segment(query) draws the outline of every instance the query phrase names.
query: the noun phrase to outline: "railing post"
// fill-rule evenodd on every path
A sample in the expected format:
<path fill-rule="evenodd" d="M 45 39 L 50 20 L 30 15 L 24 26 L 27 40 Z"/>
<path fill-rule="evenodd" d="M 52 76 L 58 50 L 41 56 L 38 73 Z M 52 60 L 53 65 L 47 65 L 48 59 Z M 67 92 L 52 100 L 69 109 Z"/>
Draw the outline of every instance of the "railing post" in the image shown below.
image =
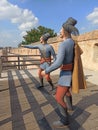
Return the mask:
<path fill-rule="evenodd" d="M 20 71 L 20 56 L 18 56 L 18 68 Z"/>
<path fill-rule="evenodd" d="M 0 78 L 1 78 L 2 66 L 2 57 L 0 55 Z"/>
<path fill-rule="evenodd" d="M 23 64 L 22 69 L 26 69 L 27 67 L 26 65 L 25 67 L 26 61 L 24 57 L 23 58 Z"/>

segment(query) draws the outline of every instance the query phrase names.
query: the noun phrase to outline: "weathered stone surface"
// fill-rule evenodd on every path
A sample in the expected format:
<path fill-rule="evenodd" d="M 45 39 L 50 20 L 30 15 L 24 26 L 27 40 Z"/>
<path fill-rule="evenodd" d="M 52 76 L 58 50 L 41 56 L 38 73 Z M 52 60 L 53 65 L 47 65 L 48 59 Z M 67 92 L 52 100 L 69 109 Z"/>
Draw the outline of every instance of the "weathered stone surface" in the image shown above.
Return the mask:
<path fill-rule="evenodd" d="M 83 66 L 86 68 L 93 70 L 98 70 L 98 30 L 94 30 L 96 31 L 89 32 L 84 34 L 82 34 L 79 36 L 72 36 L 74 40 L 77 40 L 78 44 L 79 44 L 83 51 L 82 58 Z M 39 55 L 39 50 L 31 49 L 23 48 L 19 47 L 21 48 L 10 49 L 11 54 L 12 53 L 19 54 L 33 55 L 31 54 L 35 55 Z M 54 48 L 57 54 L 59 43 L 60 45 L 61 40 L 58 36 L 57 37 L 51 38 L 48 40 L 49 44 L 51 44 Z M 34 43 L 33 44 L 33 45 L 36 44 L 40 43 L 38 42 Z"/>
<path fill-rule="evenodd" d="M 9 71 L 2 73 L 2 77 L 0 80 L 0 130 L 57 130 L 53 128 L 53 122 L 59 120 L 60 115 L 58 110 L 57 105 L 55 98 L 55 95 L 53 95 L 49 93 L 49 89 L 50 87 L 48 83 L 44 79 L 44 83 L 45 87 L 41 89 L 40 90 L 35 87 L 39 85 L 39 81 L 37 73 L 35 73 L 39 70 L 31 69 L 27 69 L 29 70 L 19 70 Z M 84 90 L 80 90 L 79 94 L 73 94 L 72 92 L 73 100 L 73 105 L 74 111 L 71 113 L 69 113 L 69 120 L 70 124 L 68 128 L 66 128 L 66 130 L 97 130 L 98 126 L 98 84 L 97 82 L 93 84 L 91 79 L 95 78 L 97 81 L 98 73 L 94 74 L 96 73 L 89 71 L 85 73 L 85 75 L 87 83 L 87 88 Z M 58 77 L 59 69 L 58 71 L 54 71 L 54 73 L 52 73 L 51 77 L 53 80 L 54 86 L 57 86 Z M 65 130 L 65 127 L 61 129 L 57 129 L 60 130 Z"/>

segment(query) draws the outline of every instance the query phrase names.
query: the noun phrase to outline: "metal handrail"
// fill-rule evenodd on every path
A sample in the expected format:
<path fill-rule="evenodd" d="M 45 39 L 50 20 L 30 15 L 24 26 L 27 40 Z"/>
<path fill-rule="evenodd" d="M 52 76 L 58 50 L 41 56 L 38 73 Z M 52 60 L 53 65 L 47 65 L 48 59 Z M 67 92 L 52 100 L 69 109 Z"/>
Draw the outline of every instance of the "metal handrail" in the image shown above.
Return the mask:
<path fill-rule="evenodd" d="M 1 74 L 2 70 L 4 70 L 8 68 L 9 67 L 18 67 L 16 68 L 20 70 L 22 66 L 23 67 L 24 67 L 32 65 L 39 65 L 40 63 L 40 58 L 39 57 L 41 56 L 39 55 L 19 55 L 13 54 L 15 55 L 6 55 L 0 56 L 0 76 L 1 78 Z M 11 56 L 13 58 L 18 58 L 14 60 L 11 60 Z M 39 59 L 35 58 L 38 57 Z M 29 62 L 31 63 L 26 63 Z"/>

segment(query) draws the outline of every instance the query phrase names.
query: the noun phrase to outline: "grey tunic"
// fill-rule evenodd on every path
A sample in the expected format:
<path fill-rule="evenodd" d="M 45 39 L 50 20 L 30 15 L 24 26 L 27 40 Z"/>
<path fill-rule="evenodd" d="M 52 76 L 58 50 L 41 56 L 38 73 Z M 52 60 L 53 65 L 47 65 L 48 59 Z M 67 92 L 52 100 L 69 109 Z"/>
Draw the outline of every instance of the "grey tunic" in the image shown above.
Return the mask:
<path fill-rule="evenodd" d="M 51 58 L 49 57 L 53 56 L 53 61 L 55 61 L 56 57 L 56 56 L 55 52 L 52 46 L 47 43 L 45 44 L 41 44 L 41 43 L 37 45 L 32 46 L 34 45 L 26 45 L 23 47 L 33 49 L 39 49 L 41 56 L 41 58 Z M 46 63 L 48 62 L 43 62 L 45 63 L 40 64 L 40 68 L 44 70 L 45 69 L 50 66 L 50 62 Z"/>
<path fill-rule="evenodd" d="M 68 64 L 73 63 L 74 53 L 74 41 L 70 38 L 67 39 L 60 44 L 58 51 L 57 57 L 55 62 L 49 67 L 45 69 L 45 73 L 49 73 L 57 69 L 62 65 L 64 65 Z M 62 70 L 60 72 L 58 83 L 58 85 L 65 86 L 71 87 L 69 86 L 71 86 L 72 76 L 72 71 L 66 70 L 68 71 Z"/>

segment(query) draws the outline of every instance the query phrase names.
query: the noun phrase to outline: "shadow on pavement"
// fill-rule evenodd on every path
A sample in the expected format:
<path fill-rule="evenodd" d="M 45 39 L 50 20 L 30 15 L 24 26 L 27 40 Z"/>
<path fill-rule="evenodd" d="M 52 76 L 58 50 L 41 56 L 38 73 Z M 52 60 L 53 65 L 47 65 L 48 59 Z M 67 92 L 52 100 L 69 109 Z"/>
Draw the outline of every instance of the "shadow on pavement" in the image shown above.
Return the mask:
<path fill-rule="evenodd" d="M 15 85 L 12 73 L 11 71 L 8 71 L 8 77 L 10 98 L 11 112 L 12 117 L 2 120 L 0 123 L 0 125 L 2 125 L 11 121 L 12 121 L 12 130 L 26 130 L 25 124 L 24 121 L 23 116 L 28 113 L 33 112 L 35 118 L 40 129 L 41 130 L 55 130 L 52 125 L 53 121 L 59 119 L 59 113 L 55 99 L 53 95 L 49 94 L 48 89 L 46 89 L 50 87 L 49 86 L 48 84 L 47 87 L 37 91 L 40 91 L 47 100 L 48 101 L 40 105 L 37 101 L 36 98 L 33 94 L 28 86 L 31 82 L 28 84 L 24 79 L 20 71 L 16 70 L 16 74 L 18 77 L 25 94 L 30 106 L 30 109 L 26 110 L 27 111 L 22 112 L 18 96 L 16 88 L 21 86 L 15 86 Z M 75 104 L 75 108 L 74 111 L 69 117 L 70 124 L 68 128 L 58 129 L 59 130 L 83 130 L 85 129 L 81 126 L 84 124 L 91 114 L 85 110 L 92 105 L 98 105 L 98 89 L 93 90 L 93 84 L 89 83 L 87 83 L 87 91 L 93 92 L 88 95 L 88 96 L 84 93 L 83 97 Z M 28 70 L 24 70 L 25 74 L 30 78 L 34 85 L 33 86 L 34 89 L 38 89 L 35 87 L 39 85 L 38 79 L 31 74 Z M 47 115 L 44 114 L 41 108 L 43 106 L 44 106 L 48 105 L 49 103 L 54 109 L 54 111 L 53 111 Z M 57 84 L 57 76 L 56 75 L 51 77 L 54 79 L 55 85 Z M 7 89 L 0 91 L 0 92 L 8 90 L 9 89 Z M 45 83 L 46 85 L 46 82 Z"/>

